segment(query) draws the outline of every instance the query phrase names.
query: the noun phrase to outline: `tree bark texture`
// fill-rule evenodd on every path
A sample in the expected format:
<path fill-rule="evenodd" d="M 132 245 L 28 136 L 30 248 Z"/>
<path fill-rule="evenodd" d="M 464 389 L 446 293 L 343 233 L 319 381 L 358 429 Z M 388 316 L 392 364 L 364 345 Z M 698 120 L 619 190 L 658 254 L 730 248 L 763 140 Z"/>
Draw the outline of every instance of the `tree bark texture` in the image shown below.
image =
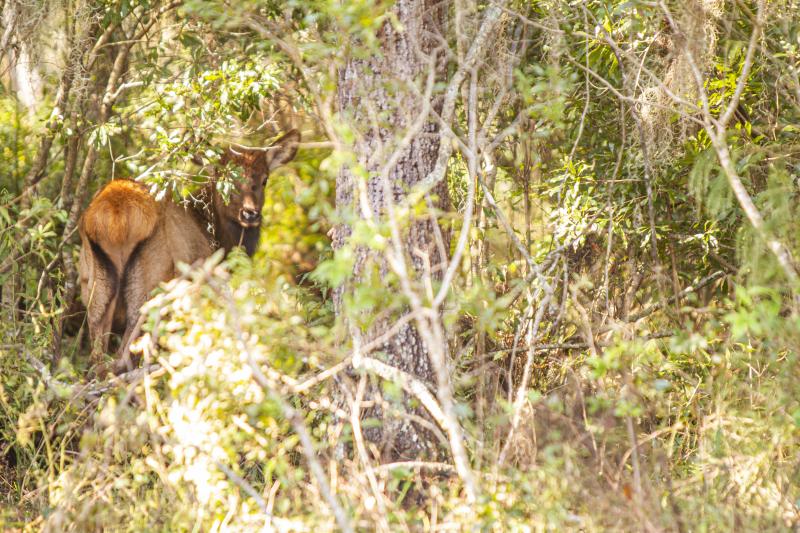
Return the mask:
<path fill-rule="evenodd" d="M 369 206 L 375 217 L 386 217 L 388 202 L 401 203 L 411 188 L 425 178 L 434 168 L 440 144 L 439 125 L 430 116 L 420 130 L 408 142 L 397 143 L 428 108 L 420 94 L 425 92 L 426 81 L 432 74 L 437 81 L 443 79 L 445 63 L 444 53 L 436 48 L 443 42 L 444 3 L 432 0 L 398 0 L 392 10 L 399 24 L 385 22 L 377 34 L 380 51 L 368 58 L 351 58 L 339 73 L 339 110 L 356 134 L 354 149 L 359 162 L 370 173 L 366 185 Z M 382 427 L 365 429 L 365 438 L 378 445 L 385 459 L 395 459 L 435 455 L 431 434 L 409 419 L 426 415 L 421 409 L 404 408 L 412 417 L 396 416 L 378 405 L 364 414 L 382 420 Z M 435 374 L 425 346 L 413 323 L 408 323 L 374 352 L 383 355 L 387 363 L 419 378 L 429 384 L 435 383 Z M 411 274 L 422 275 L 427 254 L 433 273 L 444 260 L 442 246 L 437 246 L 438 222 L 431 217 L 414 219 L 403 235 L 405 260 Z M 343 314 L 343 294 L 350 287 L 366 280 L 377 271 L 384 279 L 389 269 L 381 254 L 363 247 L 358 248 L 351 283 L 339 289 L 334 296 L 337 315 Z M 337 179 L 336 206 L 340 213 L 355 212 L 365 216 L 359 205 L 358 179 L 349 168 L 343 168 Z M 350 327 L 351 334 L 360 338 L 352 340 L 363 345 L 387 332 L 396 323 L 391 318 L 377 320 L 366 332 L 354 326 Z M 428 203 L 438 209 L 445 209 L 449 204 L 446 184 L 443 179 L 431 192 Z M 333 233 L 333 249 L 342 247 L 351 233 L 351 227 L 342 224 Z M 399 150 L 396 162 L 388 171 L 388 185 L 378 173 L 395 150 Z M 441 107 L 441 98 L 433 96 L 430 108 L 437 113 Z M 366 399 L 374 399 L 378 389 L 373 385 Z"/>

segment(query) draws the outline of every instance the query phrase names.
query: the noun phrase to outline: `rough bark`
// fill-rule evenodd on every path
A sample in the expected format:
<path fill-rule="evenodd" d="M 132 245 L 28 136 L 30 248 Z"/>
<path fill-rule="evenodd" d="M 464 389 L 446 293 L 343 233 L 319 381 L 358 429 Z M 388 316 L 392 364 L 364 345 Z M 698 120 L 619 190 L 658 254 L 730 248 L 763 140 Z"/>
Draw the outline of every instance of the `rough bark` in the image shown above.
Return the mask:
<path fill-rule="evenodd" d="M 338 92 L 340 111 L 356 133 L 355 150 L 358 161 L 371 173 L 366 185 L 369 207 L 374 216 L 385 217 L 389 203 L 400 204 L 411 187 L 423 180 L 434 168 L 439 150 L 439 128 L 431 116 L 408 142 L 399 142 L 426 111 L 428 103 L 435 112 L 441 108 L 441 98 L 424 103 L 418 93 L 425 93 L 426 80 L 432 75 L 441 81 L 444 70 L 444 55 L 436 49 L 440 42 L 444 15 L 442 3 L 429 0 L 398 0 L 393 9 L 399 25 L 385 23 L 378 33 L 379 52 L 367 59 L 350 59 L 340 72 Z M 432 454 L 434 448 L 430 434 L 408 418 L 399 418 L 383 412 L 378 405 L 364 415 L 383 419 L 382 427 L 365 430 L 365 437 L 381 447 L 385 458 L 406 458 Z M 409 322 L 378 349 L 387 363 L 419 378 L 429 384 L 435 383 L 435 374 L 425 346 L 414 326 Z M 437 244 L 438 221 L 430 218 L 413 220 L 404 236 L 406 261 L 418 275 L 423 272 L 426 253 L 434 272 L 444 258 Z M 337 178 L 336 206 L 339 213 L 356 212 L 362 217 L 366 214 L 358 205 L 357 177 L 345 167 Z M 362 282 L 377 272 L 384 278 L 389 269 L 378 253 L 360 247 L 356 253 L 352 284 Z M 384 334 L 395 322 L 389 318 L 376 321 L 366 332 L 351 325 L 350 333 L 358 338 L 353 341 L 362 345 Z M 429 201 L 440 210 L 448 205 L 447 185 L 442 181 L 433 189 Z M 333 247 L 343 247 L 352 229 L 344 225 L 334 231 Z M 337 314 L 343 314 L 343 292 L 349 288 L 343 287 L 335 296 Z M 397 152 L 396 161 L 382 177 L 377 171 L 386 164 L 393 152 Z M 413 415 L 424 416 L 423 411 L 406 408 Z M 377 395 L 377 388 L 373 387 L 369 394 Z M 409 87 L 415 83 L 418 92 Z"/>

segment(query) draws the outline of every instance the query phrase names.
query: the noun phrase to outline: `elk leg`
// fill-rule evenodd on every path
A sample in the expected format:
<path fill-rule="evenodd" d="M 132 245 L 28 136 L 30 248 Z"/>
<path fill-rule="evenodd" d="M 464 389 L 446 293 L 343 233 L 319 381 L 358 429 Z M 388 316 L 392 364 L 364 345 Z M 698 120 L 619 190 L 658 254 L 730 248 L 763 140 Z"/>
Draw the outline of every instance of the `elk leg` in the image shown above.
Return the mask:
<path fill-rule="evenodd" d="M 81 287 L 81 297 L 85 304 L 89 334 L 92 346 L 90 359 L 92 366 L 96 367 L 95 373 L 99 376 L 105 375 L 105 368 L 102 364 L 103 355 L 107 352 L 112 328 L 114 311 L 117 303 L 118 287 L 118 279 L 115 267 L 103 249 L 82 235 L 82 244 L 80 257 Z"/>
<path fill-rule="evenodd" d="M 139 336 L 144 317 L 139 312 L 131 313 L 129 308 L 125 331 L 122 338 L 118 353 L 118 357 L 114 367 L 114 373 L 118 374 L 126 371 L 130 371 L 139 365 L 138 355 L 132 358 L 130 352 L 130 344 L 135 338 Z"/>
<path fill-rule="evenodd" d="M 114 368 L 115 373 L 133 370 L 139 364 L 138 357 L 132 360 L 130 356 L 130 344 L 139 335 L 143 320 L 140 310 L 142 306 L 147 300 L 151 290 L 145 282 L 144 272 L 138 259 L 138 255 L 130 262 L 126 268 L 124 283 L 123 287 L 126 309 L 125 308 L 126 322 L 125 329 L 118 352 L 118 358 Z"/>
<path fill-rule="evenodd" d="M 96 280 L 92 285 L 92 291 L 87 308 L 87 318 L 90 337 L 92 341 L 91 360 L 93 366 L 102 363 L 103 356 L 107 351 L 111 333 L 114 309 L 116 305 L 117 295 L 115 294 L 109 298 L 109 288 Z M 97 374 L 104 374 L 102 367 Z"/>

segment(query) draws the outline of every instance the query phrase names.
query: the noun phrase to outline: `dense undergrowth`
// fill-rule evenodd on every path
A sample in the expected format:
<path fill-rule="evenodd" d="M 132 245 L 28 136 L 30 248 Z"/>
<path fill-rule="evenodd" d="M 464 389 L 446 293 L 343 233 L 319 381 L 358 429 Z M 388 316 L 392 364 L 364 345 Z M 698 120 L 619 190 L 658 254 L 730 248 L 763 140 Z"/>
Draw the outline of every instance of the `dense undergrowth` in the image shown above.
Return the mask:
<path fill-rule="evenodd" d="M 800 319 L 796 285 L 766 244 L 775 239 L 798 257 L 799 109 L 798 5 L 790 1 L 770 2 L 751 73 L 744 66 L 759 2 L 623 3 L 597 0 L 583 3 L 545 2 L 509 4 L 494 46 L 521 54 L 490 130 L 497 133 L 514 124 L 513 134 L 496 145 L 475 182 L 476 214 L 466 251 L 442 311 L 457 413 L 480 494 L 469 503 L 442 428 L 428 421 L 439 455 L 381 465 L 379 445 L 361 435 L 382 420 L 357 416 L 374 401 L 388 414 L 406 409 L 400 384 L 351 367 L 355 353 L 343 318 L 335 316 L 332 293 L 352 272 L 348 248 L 332 251 L 328 231 L 346 217 L 334 206 L 338 168 L 353 161 L 341 143 L 321 142 L 331 134 L 349 140 L 346 120 L 325 107 L 344 50 L 337 47 L 338 29 L 366 47 L 375 39 L 387 8 L 370 3 L 242 6 L 240 14 L 257 13 L 303 50 L 302 68 L 275 42 L 248 32 L 221 3 L 191 2 L 132 52 L 128 81 L 141 81 L 116 104 L 116 115 L 98 125 L 92 95 L 112 61 L 83 81 L 74 106 L 86 114 L 63 117 L 46 174 L 31 195 L 26 180 L 56 94 L 50 90 L 36 112 L 28 113 L 7 89 L 0 97 L 0 283 L 0 527 L 24 531 L 224 531 L 337 529 L 331 497 L 357 530 L 779 531 L 800 528 Z M 271 119 L 299 124 L 312 144 L 268 183 L 261 244 L 255 256 L 218 254 L 163 286 L 145 307 L 144 334 L 135 344 L 145 368 L 104 383 L 89 379 L 87 329 L 67 287 L 78 244 L 68 228 L 75 193 L 65 190 L 70 138 L 78 134 L 78 155 L 100 146 L 86 196 L 114 175 L 136 176 L 165 194 L 185 194 L 206 178 L 194 155 L 213 161 L 220 137 L 236 122 L 239 136 L 263 141 L 257 126 Z M 735 117 L 723 135 L 735 170 L 765 221 L 757 232 L 734 194 L 717 148 L 701 120 L 700 92 L 706 92 L 711 117 L 723 115 L 743 71 L 747 76 Z M 351 317 L 399 316 L 407 300 L 389 276 L 353 291 L 346 304 Z M 441 214 L 455 250 L 472 185 L 464 157 L 451 157 L 447 177 L 453 209 Z M 681 29 L 705 82 L 695 86 L 678 31 L 669 31 L 665 9 Z M 380 251 L 389 229 L 363 226 L 353 238 Z M 103 1 L 97 11 L 113 20 L 145 5 Z M 478 107 L 482 118 L 490 115 L 499 89 L 487 80 Z M 474 32 L 488 6 L 470 6 L 460 31 Z M 486 75 L 506 72 L 502 57 L 486 57 Z M 290 101 L 289 119 L 269 104 L 282 98 Z M 364 397 L 368 380 L 380 383 L 380 396 Z M 464 126 L 469 112 L 459 103 L 455 121 Z M 430 213 L 423 200 L 408 209 Z M 697 107 L 668 99 L 671 92 Z"/>

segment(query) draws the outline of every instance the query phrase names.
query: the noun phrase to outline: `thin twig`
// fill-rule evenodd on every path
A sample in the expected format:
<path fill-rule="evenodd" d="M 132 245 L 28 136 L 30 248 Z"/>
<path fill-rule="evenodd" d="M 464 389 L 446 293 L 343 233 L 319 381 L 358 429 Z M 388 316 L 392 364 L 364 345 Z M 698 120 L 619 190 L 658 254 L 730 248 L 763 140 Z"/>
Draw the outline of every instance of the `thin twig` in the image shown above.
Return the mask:
<path fill-rule="evenodd" d="M 224 464 L 219 461 L 215 461 L 215 466 L 220 470 L 235 484 L 253 499 L 265 515 L 267 523 L 275 523 L 281 529 L 287 531 L 309 531 L 309 529 L 304 523 L 289 520 L 274 516 L 270 511 L 267 503 L 254 487 Z"/>

